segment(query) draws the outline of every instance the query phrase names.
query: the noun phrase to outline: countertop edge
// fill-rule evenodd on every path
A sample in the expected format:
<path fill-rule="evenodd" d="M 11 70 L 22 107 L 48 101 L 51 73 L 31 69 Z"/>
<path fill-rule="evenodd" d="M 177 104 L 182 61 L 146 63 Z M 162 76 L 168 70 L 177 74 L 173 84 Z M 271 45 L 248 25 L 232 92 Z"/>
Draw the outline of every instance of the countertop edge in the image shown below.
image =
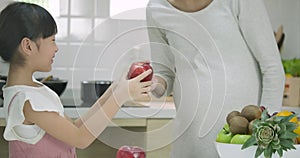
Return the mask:
<path fill-rule="evenodd" d="M 119 119 L 143 119 L 152 118 L 171 119 L 175 118 L 176 114 L 176 111 L 175 106 L 173 102 L 166 102 L 162 104 L 159 102 L 155 103 L 150 103 L 152 104 L 148 106 L 138 107 L 124 107 L 120 108 L 120 109 L 114 117 L 114 118 Z M 79 117 L 87 111 L 88 111 L 89 107 L 64 107 L 65 113 L 71 118 L 77 118 Z M 4 109 L 3 107 L 0 107 L 0 119 L 5 118 Z"/>

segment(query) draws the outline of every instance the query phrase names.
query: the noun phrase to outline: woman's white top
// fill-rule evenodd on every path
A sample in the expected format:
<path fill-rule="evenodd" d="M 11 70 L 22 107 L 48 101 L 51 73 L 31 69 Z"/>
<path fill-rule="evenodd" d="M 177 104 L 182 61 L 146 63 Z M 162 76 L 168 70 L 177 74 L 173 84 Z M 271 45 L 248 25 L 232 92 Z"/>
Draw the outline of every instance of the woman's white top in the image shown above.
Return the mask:
<path fill-rule="evenodd" d="M 271 112 L 279 109 L 282 104 L 284 84 L 284 73 L 279 52 L 271 25 L 264 5 L 262 0 L 214 0 L 205 8 L 196 12 L 185 12 L 177 9 L 166 0 L 150 0 L 147 9 L 147 18 L 149 37 L 151 44 L 151 51 L 152 63 L 155 73 L 163 78 L 167 81 L 168 93 L 173 91 L 175 104 L 177 109 L 177 115 L 174 121 L 174 138 L 175 141 L 172 152 L 174 157 L 216 157 L 216 153 L 213 142 L 215 141 L 217 134 L 225 123 L 226 115 L 233 110 L 241 110 L 243 106 L 250 104 L 266 106 Z"/>
<path fill-rule="evenodd" d="M 23 111 L 24 103 L 27 101 L 29 101 L 33 110 L 36 111 L 40 111 L 57 112 L 60 116 L 64 117 L 64 109 L 62 104 L 57 94 L 49 88 L 41 83 L 37 82 L 42 86 L 36 87 L 21 85 L 6 87 L 3 88 L 4 100 L 4 104 L 6 123 L 6 127 L 4 133 L 4 138 L 8 141 L 18 140 L 26 143 L 33 144 L 37 143 L 44 135 L 45 131 L 36 125 L 24 125 L 23 123 L 25 119 Z"/>

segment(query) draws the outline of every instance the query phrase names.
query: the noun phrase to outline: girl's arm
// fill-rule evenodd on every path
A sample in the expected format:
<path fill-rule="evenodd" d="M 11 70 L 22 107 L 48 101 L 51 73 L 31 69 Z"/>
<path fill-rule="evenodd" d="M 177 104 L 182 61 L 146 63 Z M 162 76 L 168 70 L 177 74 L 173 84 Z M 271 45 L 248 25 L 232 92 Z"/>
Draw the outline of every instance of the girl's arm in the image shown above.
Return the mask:
<path fill-rule="evenodd" d="M 55 112 L 38 112 L 33 110 L 31 106 L 29 101 L 26 101 L 23 109 L 25 117 L 25 120 L 35 124 L 57 139 L 62 141 L 72 146 L 83 149 L 90 145 L 100 134 L 106 127 L 115 114 L 117 113 L 121 105 L 127 101 L 131 99 L 135 99 L 148 96 L 148 92 L 152 89 L 150 87 L 152 82 L 139 82 L 151 73 L 151 69 L 134 78 L 130 80 L 126 80 L 124 75 L 122 80 L 118 83 L 117 83 L 116 87 L 112 86 L 110 95 L 105 95 L 99 99 L 90 109 L 88 112 L 79 119 L 74 124 L 64 117 L 59 116 L 59 114 Z M 107 97 L 107 100 L 103 99 Z"/>
<path fill-rule="evenodd" d="M 110 97 L 111 97 L 113 93 L 113 89 L 116 88 L 117 84 L 118 83 L 113 83 L 105 92 L 98 100 L 98 104 L 103 105 L 104 105 L 104 104 L 109 98 Z M 99 107 L 98 108 L 97 104 L 95 104 L 89 109 L 90 110 L 83 115 L 87 116 L 91 116 Z M 83 124 L 82 118 L 79 118 L 73 122 L 77 127 L 81 127 Z"/>
<path fill-rule="evenodd" d="M 112 91 L 117 84 L 113 83 L 105 92 L 99 99 L 99 103 L 100 105 L 104 105 L 104 104 L 107 100 L 112 94 Z M 64 115 L 66 119 L 67 117 L 67 119 L 78 127 L 79 127 L 83 125 L 82 119 L 80 118 L 79 118 L 75 120 L 71 119 L 70 117 L 65 114 L 66 115 Z M 90 116 L 93 112 L 95 108 L 99 108 L 96 106 L 92 106 L 89 110 L 89 111 L 84 114 Z"/>

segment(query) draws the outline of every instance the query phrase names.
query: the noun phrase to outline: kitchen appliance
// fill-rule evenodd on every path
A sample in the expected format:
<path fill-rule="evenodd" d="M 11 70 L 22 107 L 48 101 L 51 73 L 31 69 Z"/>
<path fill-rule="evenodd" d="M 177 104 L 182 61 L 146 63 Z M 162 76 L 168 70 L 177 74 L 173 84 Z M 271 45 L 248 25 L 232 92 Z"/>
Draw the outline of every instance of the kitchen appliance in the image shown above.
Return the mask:
<path fill-rule="evenodd" d="M 4 80 L 0 80 L 0 96 L 2 100 L 3 98 L 3 93 L 2 89 L 3 87 L 6 83 L 6 81 Z"/>
<path fill-rule="evenodd" d="M 4 106 L 3 105 L 3 93 L 2 88 L 6 83 L 6 81 L 4 80 L 0 80 L 0 107 Z"/>
<path fill-rule="evenodd" d="M 0 107 L 4 106 L 3 105 L 3 93 L 2 89 L 5 84 L 6 84 L 7 76 L 4 76 L 0 75 Z"/>
<path fill-rule="evenodd" d="M 68 82 L 68 80 L 61 79 L 56 77 L 50 76 L 43 78 L 37 78 L 35 79 L 41 82 L 45 85 L 51 89 L 59 96 L 61 96 L 61 95 L 65 90 L 67 86 Z"/>
<path fill-rule="evenodd" d="M 81 99 L 83 102 L 81 106 L 89 107 L 90 106 L 94 104 L 100 96 L 102 96 L 104 93 L 109 87 L 112 83 L 112 81 L 104 80 L 97 80 L 95 81 L 82 81 L 81 84 L 81 92 L 80 90 L 81 95 Z"/>

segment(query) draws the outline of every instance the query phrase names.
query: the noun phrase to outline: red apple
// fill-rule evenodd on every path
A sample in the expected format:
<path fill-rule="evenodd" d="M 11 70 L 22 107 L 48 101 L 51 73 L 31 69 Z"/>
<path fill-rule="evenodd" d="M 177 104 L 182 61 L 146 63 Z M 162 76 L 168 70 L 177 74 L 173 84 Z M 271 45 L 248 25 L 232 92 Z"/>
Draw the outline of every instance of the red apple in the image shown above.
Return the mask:
<path fill-rule="evenodd" d="M 150 81 L 152 80 L 153 74 L 153 70 L 149 62 L 135 62 L 134 64 L 133 62 L 129 70 L 128 75 L 127 74 L 128 79 L 131 79 L 150 69 L 152 70 L 152 73 L 146 77 L 142 80 L 141 81 L 141 82 Z"/>
<path fill-rule="evenodd" d="M 146 156 L 145 152 L 142 148 L 135 146 L 124 146 L 120 147 L 117 153 L 117 157 L 115 158 L 146 158 Z"/>

